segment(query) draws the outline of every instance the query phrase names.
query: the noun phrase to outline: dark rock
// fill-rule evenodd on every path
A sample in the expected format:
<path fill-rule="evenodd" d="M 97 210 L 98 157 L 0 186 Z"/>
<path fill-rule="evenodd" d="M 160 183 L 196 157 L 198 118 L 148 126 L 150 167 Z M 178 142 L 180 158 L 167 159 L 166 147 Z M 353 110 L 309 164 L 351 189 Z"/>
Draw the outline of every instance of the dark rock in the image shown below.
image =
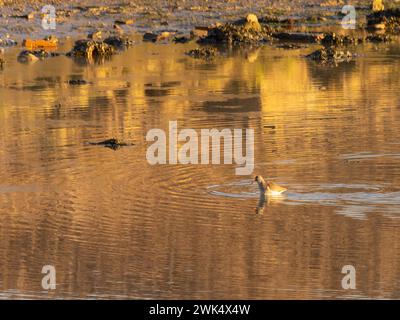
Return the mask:
<path fill-rule="evenodd" d="M 317 43 L 321 41 L 324 37 L 324 33 L 310 33 L 296 32 L 290 33 L 284 32 L 280 32 L 278 33 L 273 33 L 272 36 L 277 39 L 287 41 L 305 42 L 308 43 Z"/>
<path fill-rule="evenodd" d="M 119 50 L 124 49 L 132 45 L 133 45 L 133 41 L 132 41 L 127 38 L 120 37 L 114 36 L 112 36 L 105 39 L 104 42 L 105 43 L 111 46 L 115 49 Z"/>
<path fill-rule="evenodd" d="M 176 36 L 178 37 L 174 37 L 173 40 L 174 43 L 186 43 L 191 41 L 193 39 L 183 36 Z"/>
<path fill-rule="evenodd" d="M 123 20 L 116 20 L 115 23 L 117 25 L 130 25 L 134 24 L 134 23 L 133 19 L 127 19 Z"/>

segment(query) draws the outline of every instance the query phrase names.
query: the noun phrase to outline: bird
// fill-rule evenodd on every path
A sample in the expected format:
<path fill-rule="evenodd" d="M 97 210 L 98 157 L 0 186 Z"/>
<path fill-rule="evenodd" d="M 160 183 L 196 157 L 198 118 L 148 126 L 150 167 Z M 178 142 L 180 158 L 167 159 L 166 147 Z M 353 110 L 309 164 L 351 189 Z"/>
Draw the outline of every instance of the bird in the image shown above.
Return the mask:
<path fill-rule="evenodd" d="M 261 193 L 261 195 L 269 195 L 273 196 L 276 195 L 280 195 L 286 191 L 287 191 L 287 189 L 283 187 L 282 187 L 275 183 L 271 181 L 266 182 L 262 176 L 258 175 L 259 176 L 256 176 L 254 180 L 257 182 Z"/>

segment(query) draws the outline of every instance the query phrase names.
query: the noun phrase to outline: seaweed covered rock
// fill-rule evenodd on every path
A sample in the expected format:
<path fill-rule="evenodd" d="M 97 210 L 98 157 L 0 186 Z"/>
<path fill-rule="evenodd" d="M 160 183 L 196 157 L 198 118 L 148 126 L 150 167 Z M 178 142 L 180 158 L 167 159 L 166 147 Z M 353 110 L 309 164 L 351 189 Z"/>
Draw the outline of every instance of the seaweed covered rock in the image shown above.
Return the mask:
<path fill-rule="evenodd" d="M 400 30 L 400 9 L 398 8 L 396 9 L 391 9 L 375 12 L 367 16 L 367 28 L 374 29 L 385 29 L 391 32 L 398 33 Z"/>
<path fill-rule="evenodd" d="M 202 47 L 204 48 L 199 48 L 193 49 L 185 53 L 188 55 L 194 58 L 198 59 L 202 59 L 209 60 L 213 58 L 217 55 L 217 50 L 216 48 L 208 47 Z"/>
<path fill-rule="evenodd" d="M 384 34 L 371 34 L 366 37 L 366 41 L 374 43 L 382 43 L 389 42 L 393 41 L 393 39 L 390 35 Z"/>
<path fill-rule="evenodd" d="M 84 40 L 80 40 L 76 41 L 72 50 L 66 54 L 67 56 L 79 58 L 93 59 L 100 58 L 107 58 L 113 55 L 115 51 L 114 47 L 104 42 L 86 39 Z"/>
<path fill-rule="evenodd" d="M 348 35 L 340 35 L 333 33 L 328 33 L 324 35 L 324 37 L 320 40 L 321 44 L 328 46 L 332 46 L 332 45 L 336 46 L 349 45 L 354 45 L 362 42 L 362 39 L 360 38 Z"/>
<path fill-rule="evenodd" d="M 315 61 L 321 64 L 332 64 L 336 65 L 343 62 L 349 62 L 354 58 L 354 54 L 346 50 L 342 50 L 332 46 L 333 47 L 324 47 L 315 51 L 305 57 L 311 60 Z"/>
<path fill-rule="evenodd" d="M 198 39 L 200 43 L 229 44 L 248 44 L 264 42 L 271 39 L 271 31 L 268 27 L 260 25 L 257 18 L 254 14 L 249 14 L 246 18 L 237 21 L 233 23 L 228 23 L 221 25 L 217 25 L 208 29 L 207 36 Z"/>

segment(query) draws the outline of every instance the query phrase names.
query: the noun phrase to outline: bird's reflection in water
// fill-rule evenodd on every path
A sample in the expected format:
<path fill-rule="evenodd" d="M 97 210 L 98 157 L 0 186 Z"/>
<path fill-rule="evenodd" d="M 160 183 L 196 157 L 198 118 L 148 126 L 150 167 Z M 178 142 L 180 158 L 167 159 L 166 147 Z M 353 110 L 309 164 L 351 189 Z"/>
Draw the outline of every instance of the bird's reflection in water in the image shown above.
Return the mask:
<path fill-rule="evenodd" d="M 260 194 L 259 201 L 257 206 L 255 210 L 256 212 L 256 214 L 263 214 L 264 212 L 265 207 L 273 204 L 277 204 L 282 202 L 285 198 L 285 196 L 281 194 L 279 195 L 270 195 L 266 196 L 265 194 Z"/>

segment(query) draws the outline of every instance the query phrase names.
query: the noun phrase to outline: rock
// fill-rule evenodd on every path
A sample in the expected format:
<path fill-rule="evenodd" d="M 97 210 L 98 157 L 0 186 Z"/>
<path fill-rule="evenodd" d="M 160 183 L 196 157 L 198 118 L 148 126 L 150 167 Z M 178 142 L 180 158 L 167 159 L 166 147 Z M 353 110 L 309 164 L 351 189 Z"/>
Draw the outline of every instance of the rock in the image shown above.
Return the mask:
<path fill-rule="evenodd" d="M 202 47 L 204 48 L 199 48 L 193 49 L 185 53 L 188 55 L 194 58 L 198 59 L 202 59 L 209 60 L 213 58 L 217 55 L 217 51 L 215 48 L 209 47 Z"/>
<path fill-rule="evenodd" d="M 0 38 L 0 47 L 5 47 L 16 46 L 18 43 L 16 41 L 9 38 L 9 34 L 8 36 L 7 34 L 5 38 Z"/>
<path fill-rule="evenodd" d="M 383 34 L 376 34 L 372 35 L 368 35 L 366 38 L 366 41 L 375 43 L 386 42 L 390 42 L 394 39 L 389 35 Z"/>
<path fill-rule="evenodd" d="M 202 37 L 206 37 L 208 36 L 208 32 L 210 28 L 208 27 L 197 26 L 191 31 L 191 35 L 194 39 L 196 37 L 200 38 Z"/>
<path fill-rule="evenodd" d="M 5 62 L 6 61 L 2 58 L 0 58 L 0 69 L 3 69 Z"/>
<path fill-rule="evenodd" d="M 18 16 L 14 16 L 14 17 L 24 19 L 30 20 L 34 19 L 35 15 L 35 13 L 33 12 L 30 13 Z"/>
<path fill-rule="evenodd" d="M 30 51 L 26 50 L 24 50 L 19 54 L 18 58 L 17 58 L 19 62 L 24 63 L 30 63 L 38 61 L 39 59 L 37 56 Z"/>
<path fill-rule="evenodd" d="M 254 14 L 248 14 L 246 17 L 246 22 L 244 26 L 245 28 L 249 30 L 253 30 L 257 32 L 260 32 L 262 29 L 261 25 L 259 24 L 257 16 Z"/>
<path fill-rule="evenodd" d="M 97 40 L 101 40 L 102 36 L 102 31 L 95 31 L 93 32 L 88 34 L 88 39 Z"/>
<path fill-rule="evenodd" d="M 289 41 L 303 42 L 310 43 L 317 43 L 321 41 L 324 37 L 324 33 L 311 33 L 295 32 L 291 33 L 285 32 L 281 32 L 277 33 L 273 33 L 272 36 L 273 37 L 280 40 Z"/>
<path fill-rule="evenodd" d="M 111 57 L 114 53 L 114 47 L 104 42 L 86 39 L 84 40 L 80 40 L 76 41 L 72 50 L 66 54 L 67 56 L 74 57 L 79 57 L 88 59 L 105 58 Z"/>
<path fill-rule="evenodd" d="M 124 34 L 124 30 L 118 25 L 116 24 L 115 23 L 113 27 L 116 32 L 121 35 Z"/>
<path fill-rule="evenodd" d="M 156 42 L 158 37 L 158 35 L 153 33 L 145 33 L 143 36 L 143 41 L 148 42 Z"/>
<path fill-rule="evenodd" d="M 324 45 L 332 46 L 333 45 L 337 46 L 346 45 L 357 44 L 363 41 L 362 40 L 361 38 L 360 38 L 347 35 L 340 35 L 333 33 L 326 33 L 328 34 L 324 34 L 324 35 L 320 42 Z"/>
<path fill-rule="evenodd" d="M 254 44 L 263 42 L 267 41 L 271 39 L 271 30 L 267 27 L 259 26 L 262 28 L 258 30 L 258 27 L 250 27 L 247 20 L 242 19 L 234 23 L 227 23 L 223 25 L 212 27 L 208 30 L 207 36 L 203 37 L 198 40 L 199 43 L 228 44 Z"/>
<path fill-rule="evenodd" d="M 400 8 L 395 9 L 390 9 L 377 12 L 373 12 L 372 14 L 367 15 L 367 28 L 370 29 L 381 29 L 379 30 L 385 29 L 389 32 L 399 33 L 400 29 Z"/>
<path fill-rule="evenodd" d="M 117 20 L 115 21 L 115 25 L 130 25 L 134 24 L 134 23 L 133 19 L 128 19 L 124 20 Z"/>
<path fill-rule="evenodd" d="M 373 0 L 372 5 L 372 11 L 375 12 L 383 11 L 384 9 L 383 0 Z"/>
<path fill-rule="evenodd" d="M 307 58 L 322 64 L 332 64 L 336 65 L 343 62 L 348 62 L 352 60 L 354 56 L 353 54 L 348 51 L 344 51 L 336 48 L 334 47 L 325 47 L 315 51 L 305 57 Z"/>
<path fill-rule="evenodd" d="M 159 34 L 151 33 L 145 33 L 143 36 L 143 41 L 146 42 L 156 42 L 170 39 L 170 38 L 173 34 L 172 32 L 164 31 Z"/>
<path fill-rule="evenodd" d="M 112 36 L 105 39 L 104 42 L 105 43 L 111 46 L 115 49 L 120 50 L 124 49 L 132 45 L 133 45 L 133 41 L 129 40 L 128 38 L 124 38 L 116 36 Z"/>
<path fill-rule="evenodd" d="M 174 43 L 186 43 L 191 41 L 191 38 L 190 38 L 183 36 L 176 36 L 178 37 L 174 37 L 173 40 Z"/>

